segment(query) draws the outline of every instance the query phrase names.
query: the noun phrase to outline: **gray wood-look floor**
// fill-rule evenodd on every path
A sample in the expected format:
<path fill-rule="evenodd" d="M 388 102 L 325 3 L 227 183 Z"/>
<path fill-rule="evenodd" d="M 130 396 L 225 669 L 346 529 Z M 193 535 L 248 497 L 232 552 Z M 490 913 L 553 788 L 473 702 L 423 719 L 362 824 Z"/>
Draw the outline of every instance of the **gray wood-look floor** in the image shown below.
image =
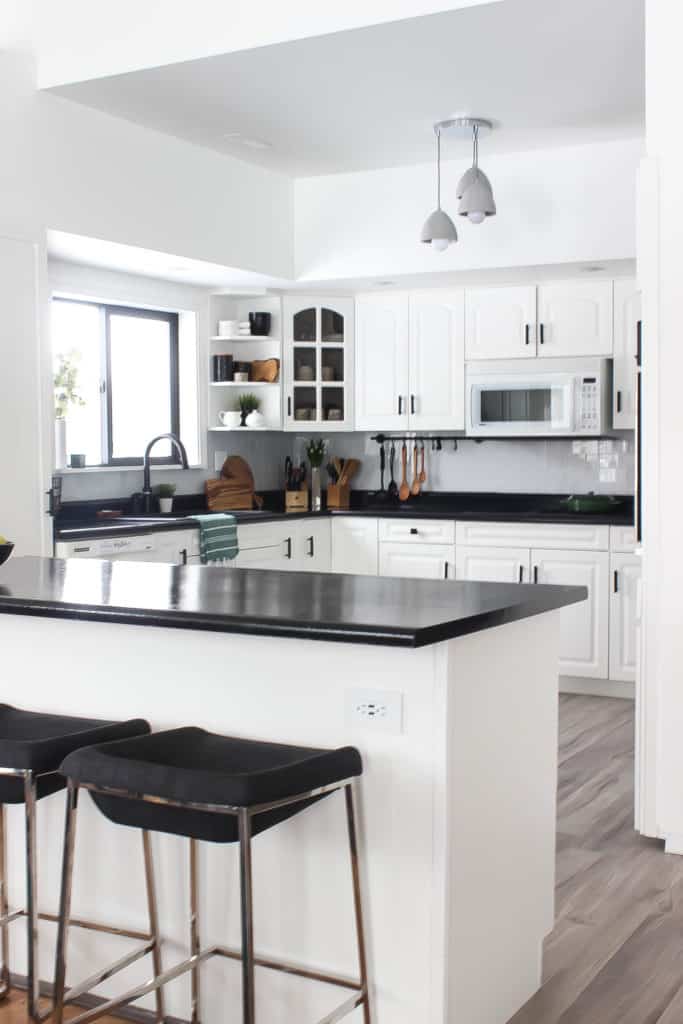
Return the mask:
<path fill-rule="evenodd" d="M 568 695 L 560 697 L 560 762 L 558 795 L 557 924 L 545 944 L 543 988 L 510 1020 L 512 1024 L 683 1024 L 683 857 L 664 854 L 662 842 L 641 837 L 633 829 L 634 714 L 631 701 Z"/>

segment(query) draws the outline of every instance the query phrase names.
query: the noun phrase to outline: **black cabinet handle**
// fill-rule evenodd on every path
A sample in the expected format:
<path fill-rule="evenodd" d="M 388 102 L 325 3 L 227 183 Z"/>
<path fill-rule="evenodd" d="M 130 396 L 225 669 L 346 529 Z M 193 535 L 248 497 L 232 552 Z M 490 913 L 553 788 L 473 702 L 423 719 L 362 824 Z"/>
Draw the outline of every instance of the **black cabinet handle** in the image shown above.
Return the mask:
<path fill-rule="evenodd" d="M 418 529 L 416 528 L 410 528 L 410 534 L 413 535 L 417 535 L 418 533 Z"/>
<path fill-rule="evenodd" d="M 637 367 L 641 367 L 642 355 L 642 321 L 638 320 L 636 327 L 637 334 L 636 355 L 636 363 Z"/>
<path fill-rule="evenodd" d="M 622 391 L 617 389 L 616 399 L 616 403 L 617 413 L 621 413 L 622 409 Z"/>
<path fill-rule="evenodd" d="M 312 534 L 308 539 L 308 555 L 313 558 L 315 553 L 314 548 L 314 537 Z"/>
<path fill-rule="evenodd" d="M 444 564 L 444 579 L 448 579 L 449 570 L 449 566 L 447 560 Z"/>
<path fill-rule="evenodd" d="M 530 326 L 527 322 L 527 324 L 525 324 L 525 345 L 529 346 L 530 342 Z"/>
<path fill-rule="evenodd" d="M 523 583 L 524 574 L 524 570 L 522 565 L 520 563 L 519 570 L 519 583 Z"/>
<path fill-rule="evenodd" d="M 534 584 L 538 584 L 538 567 L 536 564 L 533 568 L 533 580 Z"/>
<path fill-rule="evenodd" d="M 286 551 L 285 552 L 285 557 L 291 560 L 292 556 L 292 538 L 288 537 L 285 542 Z"/>
<path fill-rule="evenodd" d="M 619 580 L 618 571 L 614 569 L 613 578 L 613 585 L 614 593 L 618 593 L 619 589 Z"/>
<path fill-rule="evenodd" d="M 288 412 L 288 416 L 291 417 L 292 413 L 292 400 L 291 396 L 288 396 L 287 402 Z"/>
<path fill-rule="evenodd" d="M 410 400 L 410 410 L 411 414 L 415 414 L 415 395 L 411 393 Z"/>
<path fill-rule="evenodd" d="M 543 345 L 545 340 L 544 337 L 544 324 L 540 322 L 539 327 L 539 336 L 540 344 Z"/>
<path fill-rule="evenodd" d="M 398 395 L 398 415 L 402 415 L 403 410 L 402 407 L 402 396 Z"/>
<path fill-rule="evenodd" d="M 181 565 L 188 565 L 188 553 L 186 548 L 182 548 L 180 552 L 181 560 Z"/>

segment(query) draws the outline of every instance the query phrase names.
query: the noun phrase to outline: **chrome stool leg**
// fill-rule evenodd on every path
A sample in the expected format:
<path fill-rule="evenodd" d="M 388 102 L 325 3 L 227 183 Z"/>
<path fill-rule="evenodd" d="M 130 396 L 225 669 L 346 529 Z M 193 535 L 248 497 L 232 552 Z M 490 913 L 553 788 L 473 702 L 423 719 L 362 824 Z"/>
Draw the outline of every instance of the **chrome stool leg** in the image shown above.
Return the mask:
<path fill-rule="evenodd" d="M 240 892 L 242 947 L 242 980 L 243 1024 L 255 1024 L 255 986 L 253 924 L 251 835 L 251 820 L 248 808 L 243 808 L 239 811 L 238 818 L 240 857 Z"/>
<path fill-rule="evenodd" d="M 149 929 L 154 941 L 154 945 L 151 951 L 153 963 L 154 974 L 157 978 L 162 972 L 162 967 L 160 946 L 161 942 L 158 921 L 158 915 L 153 862 L 149 832 L 142 830 L 146 888 L 148 905 Z M 163 989 L 159 987 L 155 993 L 156 1009 L 156 1024 L 163 1024 L 165 1018 L 164 997 Z"/>
<path fill-rule="evenodd" d="M 32 1020 L 38 1020 L 40 991 L 39 970 L 39 934 L 37 901 L 38 897 L 37 888 L 36 814 L 37 786 L 35 777 L 32 772 L 27 772 L 24 779 L 24 793 L 26 836 L 26 892 L 28 980 L 27 1013 Z"/>
<path fill-rule="evenodd" d="M 53 1024 L 62 1024 L 63 1019 L 66 969 L 66 948 L 71 912 L 72 883 L 78 797 L 78 787 L 69 779 L 67 791 L 67 803 L 65 817 L 65 830 L 59 917 L 55 967 Z"/>
<path fill-rule="evenodd" d="M 189 839 L 190 868 L 190 954 L 192 958 L 198 958 L 200 953 L 198 880 L 197 843 L 196 839 Z M 191 1024 L 199 1024 L 200 1005 L 199 1000 L 199 962 L 197 959 L 191 973 Z"/>
<path fill-rule="evenodd" d="M 360 978 L 364 999 L 363 1004 L 364 1024 L 370 1024 L 369 990 L 364 926 L 362 904 L 355 808 L 354 782 L 344 786 L 352 876 Z"/>
<path fill-rule="evenodd" d="M 4 999 L 8 995 L 10 987 L 9 952 L 9 932 L 7 919 L 9 912 L 7 885 L 6 835 L 5 805 L 0 803 L 0 919 L 2 923 L 0 927 L 0 954 L 2 958 L 2 963 L 0 969 L 0 999 Z"/>

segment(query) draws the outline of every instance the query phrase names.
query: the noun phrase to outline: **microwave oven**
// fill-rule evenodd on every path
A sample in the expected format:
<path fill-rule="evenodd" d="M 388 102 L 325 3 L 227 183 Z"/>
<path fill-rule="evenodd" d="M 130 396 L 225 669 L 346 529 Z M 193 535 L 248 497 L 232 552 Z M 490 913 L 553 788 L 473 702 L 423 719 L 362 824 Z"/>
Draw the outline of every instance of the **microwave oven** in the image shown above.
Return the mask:
<path fill-rule="evenodd" d="M 612 362 L 604 358 L 523 360 L 496 360 L 466 363 L 466 433 L 471 436 L 490 437 L 562 436 L 593 437 L 606 433 L 611 427 Z"/>

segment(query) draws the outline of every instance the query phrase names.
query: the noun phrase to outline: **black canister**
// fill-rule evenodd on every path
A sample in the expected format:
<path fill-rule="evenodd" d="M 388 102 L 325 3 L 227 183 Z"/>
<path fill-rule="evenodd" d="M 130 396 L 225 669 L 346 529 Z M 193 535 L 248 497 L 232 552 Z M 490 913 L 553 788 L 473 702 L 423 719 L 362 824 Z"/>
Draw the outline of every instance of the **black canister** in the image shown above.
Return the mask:
<path fill-rule="evenodd" d="M 249 322 L 252 336 L 266 336 L 269 334 L 271 325 L 271 314 L 268 312 L 253 312 L 248 315 Z"/>
<path fill-rule="evenodd" d="M 231 354 L 217 354 L 213 356 L 213 381 L 218 382 L 231 381 L 233 378 L 233 358 Z"/>

